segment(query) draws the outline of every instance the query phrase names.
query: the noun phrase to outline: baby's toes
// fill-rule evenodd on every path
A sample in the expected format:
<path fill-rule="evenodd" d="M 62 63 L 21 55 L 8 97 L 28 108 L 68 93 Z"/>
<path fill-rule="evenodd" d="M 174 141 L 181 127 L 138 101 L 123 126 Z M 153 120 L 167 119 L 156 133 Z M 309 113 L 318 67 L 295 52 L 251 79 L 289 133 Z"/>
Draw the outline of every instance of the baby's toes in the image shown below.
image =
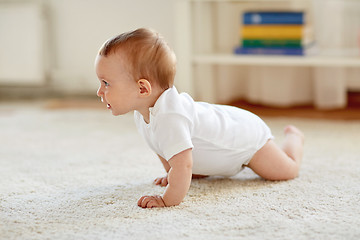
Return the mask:
<path fill-rule="evenodd" d="M 299 136 L 301 139 L 303 143 L 304 141 L 304 135 L 302 131 L 296 127 L 292 125 L 289 125 L 284 128 L 284 133 L 287 134 L 295 134 Z"/>

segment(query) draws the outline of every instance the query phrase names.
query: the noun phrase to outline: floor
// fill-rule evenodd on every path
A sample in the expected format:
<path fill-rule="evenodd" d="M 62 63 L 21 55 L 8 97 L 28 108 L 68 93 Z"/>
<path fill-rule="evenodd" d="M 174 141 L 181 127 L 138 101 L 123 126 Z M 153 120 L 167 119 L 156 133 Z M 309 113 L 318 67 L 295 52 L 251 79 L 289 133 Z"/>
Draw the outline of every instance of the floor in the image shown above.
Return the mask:
<path fill-rule="evenodd" d="M 290 123 L 300 127 L 306 136 L 304 156 L 300 176 L 292 181 L 264 181 L 247 168 L 232 179 L 216 177 L 194 180 L 186 197 L 179 206 L 163 209 L 142 209 L 137 206 L 137 200 L 144 195 L 162 195 L 165 189 L 152 184 L 154 179 L 165 174 L 160 162 L 137 131 L 131 114 L 114 118 L 96 98 L 91 100 L 59 100 L 0 104 L 0 239 L 33 239 L 42 240 L 97 239 L 101 240 L 124 239 L 129 240 L 144 239 L 148 240 L 171 239 L 183 240 L 194 239 L 198 240 L 265 239 L 342 239 L 351 240 L 360 239 L 360 210 L 359 206 L 360 186 L 360 152 L 359 147 L 360 121 L 333 121 L 298 118 L 291 119 L 279 117 L 265 119 L 279 144 L 283 138 L 283 127 Z M 51 110 L 51 108 L 69 108 Z"/>
<path fill-rule="evenodd" d="M 194 180 L 186 198 L 180 206 L 167 209 L 142 209 L 137 206 L 137 200 L 145 194 L 161 195 L 164 190 L 152 184 L 154 178 L 165 174 L 161 164 L 137 132 L 131 114 L 115 119 L 97 98 L 61 98 L 4 104 L 0 102 L 0 239 L 131 239 L 180 239 L 214 240 L 222 239 L 276 239 L 360 239 L 359 181 L 360 155 L 358 139 L 360 135 L 360 106 L 350 95 L 347 109 L 328 111 L 320 111 L 310 107 L 301 107 L 280 109 L 254 105 L 241 101 L 233 102 L 239 106 L 250 110 L 261 116 L 276 116 L 266 120 L 279 143 L 283 137 L 283 127 L 290 122 L 300 128 L 306 136 L 304 156 L 300 176 L 292 181 L 264 181 L 247 168 L 234 178 L 214 178 Z M 359 119 L 356 121 L 326 121 L 329 119 Z M 280 116 L 294 117 L 291 121 Z"/>
<path fill-rule="evenodd" d="M 260 116 L 265 117 L 294 117 L 299 118 L 322 119 L 345 120 L 360 120 L 360 92 L 353 93 L 349 92 L 347 102 L 348 102 L 347 107 L 343 109 L 329 110 L 321 110 L 317 109 L 312 106 L 303 106 L 287 108 L 266 107 L 261 105 L 250 104 L 250 103 L 241 100 L 232 102 L 230 104 L 250 111 Z"/>
<path fill-rule="evenodd" d="M 346 120 L 360 120 L 360 106 L 353 106 L 349 105 L 346 109 L 328 110 L 322 110 L 316 109 L 311 106 L 304 106 L 288 108 L 282 108 L 268 107 L 257 105 L 250 104 L 244 101 L 237 101 L 230 104 L 250 111 L 262 117 L 293 117 L 298 118 L 321 119 Z"/>

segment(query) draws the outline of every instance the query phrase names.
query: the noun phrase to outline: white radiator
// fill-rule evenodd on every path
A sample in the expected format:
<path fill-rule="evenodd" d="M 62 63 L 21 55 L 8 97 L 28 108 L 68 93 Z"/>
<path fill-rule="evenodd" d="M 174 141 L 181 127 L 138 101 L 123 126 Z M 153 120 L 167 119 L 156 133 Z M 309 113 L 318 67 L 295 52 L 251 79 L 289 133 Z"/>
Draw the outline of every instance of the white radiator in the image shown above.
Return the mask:
<path fill-rule="evenodd" d="M 41 1 L 8 1 L 0 0 L 0 85 L 40 85 L 45 82 L 44 47 L 44 32 L 43 15 Z"/>

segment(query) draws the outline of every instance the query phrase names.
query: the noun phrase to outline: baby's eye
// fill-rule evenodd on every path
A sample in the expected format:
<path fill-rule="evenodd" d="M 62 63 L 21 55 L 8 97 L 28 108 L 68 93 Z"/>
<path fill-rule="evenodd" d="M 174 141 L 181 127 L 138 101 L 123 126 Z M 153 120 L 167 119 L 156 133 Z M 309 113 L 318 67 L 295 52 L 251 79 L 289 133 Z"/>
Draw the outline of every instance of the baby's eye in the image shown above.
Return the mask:
<path fill-rule="evenodd" d="M 103 82 L 105 86 L 109 86 L 109 83 L 103 80 Z"/>

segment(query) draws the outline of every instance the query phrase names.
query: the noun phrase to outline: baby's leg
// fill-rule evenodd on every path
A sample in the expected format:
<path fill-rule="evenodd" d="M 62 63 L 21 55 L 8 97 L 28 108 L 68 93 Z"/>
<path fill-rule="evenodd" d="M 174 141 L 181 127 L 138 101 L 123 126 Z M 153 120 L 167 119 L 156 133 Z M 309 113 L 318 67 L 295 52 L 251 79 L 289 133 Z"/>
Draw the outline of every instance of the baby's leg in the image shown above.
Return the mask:
<path fill-rule="evenodd" d="M 303 133 L 299 129 L 295 127 L 290 125 L 290 126 L 285 127 L 284 134 L 285 132 L 285 140 L 282 148 L 278 147 L 273 140 L 269 140 L 253 157 L 248 166 L 257 174 L 265 179 L 272 180 L 285 180 L 292 179 L 298 176 L 299 171 L 303 153 L 304 137 Z"/>

